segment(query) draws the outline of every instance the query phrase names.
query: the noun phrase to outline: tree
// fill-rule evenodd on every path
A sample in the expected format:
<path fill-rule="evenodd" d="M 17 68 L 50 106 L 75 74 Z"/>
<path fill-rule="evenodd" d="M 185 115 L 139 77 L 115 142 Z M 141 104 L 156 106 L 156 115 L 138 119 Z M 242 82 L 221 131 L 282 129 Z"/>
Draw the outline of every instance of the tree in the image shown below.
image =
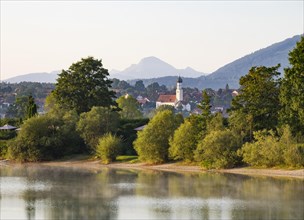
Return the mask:
<path fill-rule="evenodd" d="M 96 148 L 96 156 L 101 159 L 103 163 L 107 164 L 115 160 L 116 158 L 119 154 L 121 146 L 121 139 L 110 133 L 107 133 L 99 139 L 99 142 Z"/>
<path fill-rule="evenodd" d="M 284 126 L 278 130 L 279 136 L 275 132 L 271 130 L 269 131 L 265 130 L 254 132 L 254 142 L 250 143 L 245 143 L 239 151 L 238 153 L 243 156 L 243 161 L 253 166 L 264 167 L 271 167 L 280 166 L 284 165 L 290 167 L 304 167 L 304 145 L 298 144 L 296 143 L 296 139 L 293 137 L 289 126 Z"/>
<path fill-rule="evenodd" d="M 202 114 L 201 114 L 203 118 L 206 122 L 209 120 L 211 113 L 211 108 L 210 99 L 209 95 L 208 95 L 206 90 L 204 90 L 202 94 L 202 100 L 201 102 L 198 106 L 198 108 L 202 110 Z"/>
<path fill-rule="evenodd" d="M 132 119 L 141 118 L 142 116 L 142 114 L 139 109 L 139 104 L 135 98 L 134 98 L 130 95 L 124 95 L 126 96 L 122 96 L 116 100 L 117 103 L 119 108 L 121 109 L 120 114 L 122 118 L 127 119 Z"/>
<path fill-rule="evenodd" d="M 169 157 L 175 160 L 183 160 L 189 162 L 195 161 L 194 160 L 194 152 L 197 146 L 198 139 L 199 137 L 199 133 L 201 132 L 197 123 L 192 123 L 196 121 L 196 120 L 188 118 L 184 123 L 179 126 L 177 130 L 176 129 L 173 136 L 174 137 L 170 139 L 169 144 L 170 144 L 169 151 Z M 196 117 L 197 119 L 197 116 L 190 116 L 192 117 Z"/>
<path fill-rule="evenodd" d="M 279 103 L 279 87 L 280 79 L 277 77 L 281 74 L 277 71 L 280 65 L 276 65 L 278 66 L 268 68 L 263 66 L 259 67 L 253 67 L 250 69 L 248 74 L 240 78 L 240 86 L 241 84 L 240 94 L 232 100 L 232 104 L 231 113 L 234 111 L 239 111 L 243 113 L 252 117 L 252 125 L 253 131 L 264 129 L 274 129 L 278 122 L 278 114 L 280 106 Z"/>
<path fill-rule="evenodd" d="M 91 150 L 95 151 L 98 141 L 100 137 L 107 133 L 115 133 L 117 129 L 119 121 L 119 114 L 115 111 L 112 110 L 114 109 L 103 107 L 94 107 L 88 112 L 82 113 L 79 120 L 77 124 L 77 130 L 82 138 L 83 138 L 85 142 L 91 149 Z"/>
<path fill-rule="evenodd" d="M 165 110 L 160 112 L 155 115 L 144 129 L 143 131 L 138 131 L 138 137 L 134 143 L 134 147 L 139 156 L 139 159 L 144 162 L 154 164 L 166 162 L 168 158 L 169 138 L 174 134 L 175 129 L 177 129 L 182 122 L 182 115 L 176 115 L 169 110 Z"/>
<path fill-rule="evenodd" d="M 68 70 L 62 70 L 57 81 L 55 90 L 53 91 L 54 95 L 58 102 L 61 106 L 71 110 L 75 109 L 79 114 L 83 112 L 87 112 L 94 106 L 99 106 L 108 107 L 116 103 L 112 100 L 115 96 L 115 92 L 109 90 L 111 87 L 111 81 L 106 78 L 109 76 L 108 70 L 103 68 L 101 60 L 95 59 L 91 56 L 71 65 Z"/>
<path fill-rule="evenodd" d="M 156 101 L 159 95 L 160 89 L 160 87 L 158 83 L 156 82 L 153 83 L 147 86 L 147 94 L 149 99 L 153 101 Z"/>
<path fill-rule="evenodd" d="M 30 95 L 28 98 L 28 103 L 26 109 L 26 117 L 27 119 L 32 117 L 36 115 L 37 113 L 37 104 L 36 106 L 34 98 Z"/>
<path fill-rule="evenodd" d="M 20 161 L 27 161 L 31 162 L 36 161 L 56 159 L 68 154 L 78 153 L 82 151 L 83 142 L 76 142 L 76 140 L 80 140 L 80 138 L 75 131 L 75 126 L 76 122 L 71 119 L 70 115 L 64 115 L 67 117 L 65 118 L 60 115 L 55 115 L 47 114 L 45 115 L 32 117 L 25 121 L 21 128 L 16 139 L 9 145 L 9 154 L 11 158 Z M 72 128 L 74 124 L 74 130 Z"/>
<path fill-rule="evenodd" d="M 26 96 L 20 96 L 16 98 L 15 102 L 11 105 L 9 107 L 7 111 L 8 118 L 9 117 L 14 117 L 21 118 L 21 119 L 25 118 L 26 114 L 27 107 L 28 103 L 28 97 Z"/>
<path fill-rule="evenodd" d="M 302 36 L 300 41 L 297 44 L 293 51 L 289 52 L 289 60 L 291 67 L 285 69 L 285 74 L 282 83 L 280 93 L 280 101 L 282 105 L 282 109 L 280 113 L 280 120 L 281 124 L 288 124 L 291 128 L 294 134 L 299 133 L 304 134 L 304 37 Z"/>
<path fill-rule="evenodd" d="M 134 86 L 136 90 L 140 92 L 144 92 L 145 90 L 146 89 L 144 84 L 142 80 L 138 80 L 140 81 L 136 81 L 135 86 Z"/>
<path fill-rule="evenodd" d="M 226 129 L 226 130 L 213 131 L 207 135 L 203 140 L 198 143 L 198 146 L 195 152 L 195 159 L 202 164 L 202 166 L 209 169 L 212 168 L 218 169 L 221 168 L 230 168 L 234 166 L 238 163 L 239 159 L 237 155 L 237 151 L 239 147 L 237 140 L 231 131 Z"/>

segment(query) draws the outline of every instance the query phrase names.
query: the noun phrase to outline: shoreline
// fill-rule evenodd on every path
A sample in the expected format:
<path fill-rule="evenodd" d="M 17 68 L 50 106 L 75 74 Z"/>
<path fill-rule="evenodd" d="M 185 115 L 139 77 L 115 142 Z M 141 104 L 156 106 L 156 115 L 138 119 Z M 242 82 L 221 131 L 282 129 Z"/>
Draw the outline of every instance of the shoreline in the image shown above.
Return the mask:
<path fill-rule="evenodd" d="M 211 170 L 204 170 L 200 167 L 195 165 L 184 165 L 177 163 L 168 163 L 157 165 L 148 165 L 144 163 L 135 163 L 133 164 L 125 162 L 116 162 L 105 165 L 106 164 L 102 164 L 100 160 L 74 159 L 71 160 L 30 163 L 19 164 L 8 160 L 0 160 L 0 166 L 33 165 L 38 165 L 58 167 L 64 167 L 86 169 L 96 171 L 106 168 L 137 170 L 150 170 L 171 172 L 180 173 L 226 173 L 243 175 L 252 176 L 262 176 L 292 178 L 296 178 L 304 180 L 304 169 L 294 169 L 290 170 L 286 169 L 264 168 L 257 168 L 247 167 L 227 169 Z"/>

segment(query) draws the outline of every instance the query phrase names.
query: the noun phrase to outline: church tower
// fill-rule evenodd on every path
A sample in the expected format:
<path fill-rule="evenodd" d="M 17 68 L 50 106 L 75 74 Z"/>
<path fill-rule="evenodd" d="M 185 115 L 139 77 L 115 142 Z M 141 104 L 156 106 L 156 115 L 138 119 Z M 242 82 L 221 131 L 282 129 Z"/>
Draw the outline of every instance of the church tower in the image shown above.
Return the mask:
<path fill-rule="evenodd" d="M 183 101 L 183 93 L 182 84 L 182 80 L 180 76 L 179 76 L 177 81 L 176 94 L 176 102 Z"/>

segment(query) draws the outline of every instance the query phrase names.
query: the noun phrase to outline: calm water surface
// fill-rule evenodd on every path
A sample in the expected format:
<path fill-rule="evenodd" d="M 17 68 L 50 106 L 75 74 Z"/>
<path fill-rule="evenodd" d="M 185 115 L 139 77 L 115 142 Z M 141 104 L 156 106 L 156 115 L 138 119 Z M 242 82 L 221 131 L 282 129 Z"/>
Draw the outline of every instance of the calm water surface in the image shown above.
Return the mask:
<path fill-rule="evenodd" d="M 262 177 L 253 177 L 229 174 L 200 173 L 190 174 L 180 174 L 156 171 L 142 171 L 111 169 L 105 169 L 95 172 L 70 168 L 54 168 L 35 165 L 23 167 L 8 167 L 0 166 L 0 219 L 142 219 L 304 219 L 304 181 L 297 179 Z"/>

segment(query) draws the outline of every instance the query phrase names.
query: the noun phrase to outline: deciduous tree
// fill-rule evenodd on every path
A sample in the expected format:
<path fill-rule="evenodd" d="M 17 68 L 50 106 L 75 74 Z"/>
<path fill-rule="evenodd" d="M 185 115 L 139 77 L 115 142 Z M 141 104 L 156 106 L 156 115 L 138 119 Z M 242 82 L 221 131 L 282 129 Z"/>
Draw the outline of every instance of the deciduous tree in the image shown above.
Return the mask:
<path fill-rule="evenodd" d="M 282 109 L 280 113 L 280 120 L 282 124 L 288 124 L 291 128 L 294 134 L 299 133 L 304 134 L 304 37 L 302 36 L 300 41 L 297 44 L 294 50 L 289 53 L 289 60 L 291 67 L 285 69 L 285 74 L 282 83 L 280 93 L 280 101 L 282 105 Z"/>
<path fill-rule="evenodd" d="M 181 124 L 183 119 L 181 115 L 176 115 L 169 110 L 165 110 L 160 112 L 155 115 L 144 129 L 143 131 L 138 131 L 138 137 L 134 143 L 134 147 L 138 154 L 141 161 L 153 164 L 167 162 L 168 158 L 169 138 L 173 135 L 176 128 Z"/>
<path fill-rule="evenodd" d="M 240 94 L 233 99 L 232 104 L 232 111 L 239 111 L 247 115 L 251 115 L 253 124 L 252 125 L 254 131 L 264 129 L 274 129 L 278 122 L 278 113 L 280 108 L 279 99 L 279 85 L 280 79 L 277 77 L 281 74 L 277 71 L 280 65 L 273 67 L 252 67 L 247 75 L 241 77 L 240 82 L 241 87 Z"/>
<path fill-rule="evenodd" d="M 75 109 L 79 114 L 83 112 L 87 112 L 94 106 L 99 106 L 108 107 L 117 104 L 112 100 L 115 96 L 115 92 L 110 90 L 111 84 L 112 82 L 107 78 L 109 75 L 108 70 L 103 67 L 101 60 L 95 59 L 92 57 L 87 57 L 89 58 L 84 58 L 77 62 L 71 65 L 68 70 L 62 70 L 57 81 L 55 90 L 53 92 L 55 97 L 60 105 L 69 109 Z"/>

